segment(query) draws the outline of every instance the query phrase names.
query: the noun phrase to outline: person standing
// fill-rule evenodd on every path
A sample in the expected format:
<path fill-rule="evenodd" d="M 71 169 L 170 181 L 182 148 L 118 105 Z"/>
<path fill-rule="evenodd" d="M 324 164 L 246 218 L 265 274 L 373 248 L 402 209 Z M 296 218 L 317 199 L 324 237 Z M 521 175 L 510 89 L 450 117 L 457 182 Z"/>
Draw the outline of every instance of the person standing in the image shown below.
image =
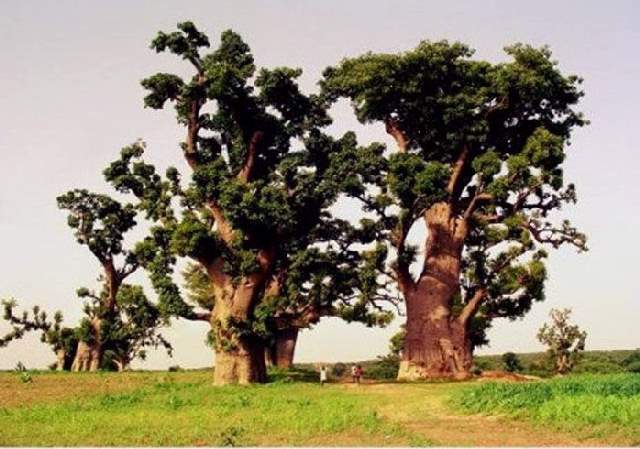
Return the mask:
<path fill-rule="evenodd" d="M 321 366 L 320 371 L 320 380 L 321 386 L 324 386 L 324 382 L 325 384 L 327 381 L 327 371 L 325 366 Z"/>
<path fill-rule="evenodd" d="M 353 383 L 357 383 L 357 367 L 354 363 L 351 368 L 352 381 Z"/>
<path fill-rule="evenodd" d="M 356 370 L 356 375 L 357 383 L 360 384 L 364 371 L 361 365 L 357 365 Z"/>

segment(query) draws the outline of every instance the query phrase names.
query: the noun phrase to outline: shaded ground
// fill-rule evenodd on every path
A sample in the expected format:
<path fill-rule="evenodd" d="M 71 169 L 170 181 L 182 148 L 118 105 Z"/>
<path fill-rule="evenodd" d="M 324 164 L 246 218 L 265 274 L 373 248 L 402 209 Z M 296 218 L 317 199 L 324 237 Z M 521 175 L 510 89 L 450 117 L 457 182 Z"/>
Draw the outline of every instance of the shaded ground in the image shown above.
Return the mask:
<path fill-rule="evenodd" d="M 447 402 L 468 383 L 420 384 L 331 384 L 321 387 L 314 383 L 278 383 L 252 387 L 213 387 L 211 372 L 189 372 L 34 374 L 32 383 L 22 383 L 14 373 L 0 373 L 0 445 L 264 445 L 373 446 L 424 445 L 461 446 L 583 446 L 629 445 L 634 443 L 614 434 L 588 435 L 560 433 L 508 418 L 458 414 Z"/>

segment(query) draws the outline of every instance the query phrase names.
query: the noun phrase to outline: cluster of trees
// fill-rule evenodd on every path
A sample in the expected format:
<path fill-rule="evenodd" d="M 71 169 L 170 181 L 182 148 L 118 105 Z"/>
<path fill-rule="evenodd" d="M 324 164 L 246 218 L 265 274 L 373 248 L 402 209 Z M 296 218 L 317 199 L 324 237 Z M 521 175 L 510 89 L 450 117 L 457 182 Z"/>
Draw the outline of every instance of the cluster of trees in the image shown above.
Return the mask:
<path fill-rule="evenodd" d="M 45 340 L 66 357 L 75 349 L 73 366 L 80 370 L 102 367 L 108 351 L 124 366 L 147 346 L 168 345 L 157 330 L 171 318 L 205 321 L 210 324 L 209 340 L 216 354 L 215 380 L 218 384 L 264 382 L 267 364 L 290 365 L 298 332 L 328 315 L 373 326 L 387 324 L 401 302 L 406 313 L 405 338 L 398 378 L 465 377 L 470 373 L 473 349 L 486 342 L 486 331 L 496 317 L 519 318 L 544 297 L 546 246 L 556 248 L 566 243 L 585 251 L 585 237 L 567 221 L 550 219 L 564 204 L 576 202 L 575 187 L 564 180 L 562 166 L 572 130 L 587 123 L 574 108 L 582 95 L 579 78 L 562 74 L 548 49 L 517 45 L 505 49 L 510 61 L 496 64 L 473 59 L 473 50 L 459 43 L 422 41 L 414 50 L 398 54 L 367 54 L 346 60 L 324 71 L 318 94 L 303 94 L 297 82 L 302 70 L 285 67 L 257 69 L 248 45 L 233 31 L 223 31 L 217 48 L 210 50 L 209 38 L 188 21 L 171 33 L 160 32 L 150 45 L 157 52 L 168 52 L 186 61 L 192 72 L 187 78 L 161 71 L 143 80 L 145 107 L 161 110 L 171 104 L 185 136 L 178 148 L 184 156 L 185 170 L 170 167 L 163 175 L 143 159 L 146 145 L 139 141 L 122 149 L 119 157 L 104 170 L 105 179 L 132 202 L 123 204 L 107 196 L 76 189 L 58 198 L 80 243 L 87 246 L 103 267 L 101 293 L 82 289 L 81 296 L 92 300 L 78 329 L 61 328 L 59 316 L 50 321 L 36 309 L 33 315 L 14 316 L 12 303 L 6 303 L 6 317 L 15 325 L 14 336 L 39 328 Z M 396 143 L 393 149 L 381 143 L 359 144 L 353 131 L 336 138 L 328 133 L 330 107 L 339 99 L 349 99 L 360 122 L 383 127 Z M 330 210 L 344 196 L 361 201 L 363 217 L 357 224 L 334 217 Z M 154 304 L 147 300 L 140 287 L 123 283 L 137 269 L 145 269 L 158 298 Z M 138 215 L 151 223 L 146 237 L 129 249 L 123 248 L 123 234 L 135 226 Z M 423 224 L 427 236 L 419 247 L 408 243 L 409 232 Z M 185 260 L 186 295 L 175 281 Z"/>

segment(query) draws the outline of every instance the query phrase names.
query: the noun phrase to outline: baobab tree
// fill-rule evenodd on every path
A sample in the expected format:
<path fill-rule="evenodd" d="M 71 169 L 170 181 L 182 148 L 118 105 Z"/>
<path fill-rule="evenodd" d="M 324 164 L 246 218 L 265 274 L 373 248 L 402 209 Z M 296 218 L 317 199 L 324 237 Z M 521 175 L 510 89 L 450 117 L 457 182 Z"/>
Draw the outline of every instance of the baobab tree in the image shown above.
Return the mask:
<path fill-rule="evenodd" d="M 152 236 L 139 245 L 138 252 L 159 297 L 159 305 L 165 314 L 209 323 L 216 357 L 215 380 L 216 384 L 261 382 L 266 379 L 264 333 L 265 323 L 275 313 L 268 298 L 278 274 L 297 243 L 308 238 L 317 244 L 323 235 L 325 247 L 340 236 L 325 232 L 334 219 L 327 211 L 342 191 L 362 189 L 361 176 L 353 172 L 353 164 L 359 160 L 358 153 L 376 151 L 379 146 L 359 148 L 351 132 L 336 140 L 321 131 L 330 121 L 320 97 L 301 93 L 296 82 L 302 70 L 287 68 L 261 69 L 258 73 L 248 46 L 234 31 L 223 31 L 218 48 L 206 53 L 210 40 L 190 22 L 178 23 L 178 31 L 158 34 L 150 46 L 158 52 L 171 52 L 188 62 L 194 74 L 185 79 L 173 74 L 159 73 L 143 80 L 142 85 L 149 92 L 144 100 L 147 107 L 160 110 L 169 102 L 174 104 L 179 124 L 185 127 L 185 138 L 180 147 L 191 173 L 184 183 L 177 168 L 169 168 L 164 179 L 159 179 L 154 168 L 140 159 L 145 147 L 139 144 L 127 148 L 104 173 L 119 191 L 132 193 L 140 199 L 138 206 L 153 221 Z M 187 258 L 201 267 L 211 282 L 213 301 L 205 309 L 186 302 L 172 277 L 177 258 Z M 172 198 L 180 198 L 180 209 L 174 211 Z"/>
<path fill-rule="evenodd" d="M 398 378 L 403 379 L 470 376 L 473 347 L 485 341 L 484 329 L 497 317 L 515 318 L 527 312 L 533 301 L 543 300 L 545 273 L 543 244 L 555 248 L 566 243 L 585 250 L 585 237 L 566 220 L 558 223 L 550 217 L 565 204 L 577 201 L 574 186 L 565 183 L 562 166 L 572 130 L 587 123 L 574 108 L 582 96 L 579 77 L 562 75 L 548 48 L 537 49 L 526 45 L 514 45 L 505 49 L 511 61 L 497 64 L 472 59 L 473 51 L 461 43 L 421 42 L 414 50 L 399 54 L 366 54 L 326 69 L 322 83 L 323 93 L 330 100 L 349 98 L 361 123 L 381 124 L 395 142 L 396 150 L 360 163 L 360 167 L 370 164 L 370 174 L 378 173 L 377 181 L 365 195 L 358 195 L 369 212 L 376 213 L 378 237 L 388 243 L 390 260 L 382 274 L 393 278 L 406 303 L 406 336 Z M 423 262 L 416 259 L 419 248 L 407 243 L 407 236 L 416 223 L 424 226 L 427 235 L 421 247 Z M 418 269 L 416 274 L 410 270 L 415 261 Z"/>
<path fill-rule="evenodd" d="M 123 284 L 118 292 L 116 313 L 107 320 L 101 321 L 101 350 L 103 355 L 98 368 L 121 371 L 127 368 L 132 360 L 145 358 L 147 348 L 163 347 L 171 357 L 173 347 L 159 332 L 160 325 L 164 323 L 156 306 L 148 300 L 141 286 Z M 56 356 L 55 369 L 60 370 L 77 369 L 76 355 L 79 348 L 93 344 L 93 323 L 101 307 L 102 300 L 84 287 L 77 291 L 80 298 L 93 300 L 84 305 L 84 316 L 76 327 L 63 326 L 62 311 L 54 312 L 53 319 L 49 319 L 48 314 L 37 305 L 30 311 L 16 312 L 17 302 L 13 300 L 3 300 L 3 318 L 11 327 L 11 331 L 0 338 L 0 347 L 6 346 L 12 341 L 23 337 L 30 332 L 40 332 L 41 341 L 49 345 Z"/>
<path fill-rule="evenodd" d="M 104 349 L 105 336 L 103 327 L 108 323 L 111 327 L 119 317 L 118 302 L 118 292 L 126 278 L 140 267 L 135 253 L 123 247 L 124 235 L 136 225 L 135 217 L 137 212 L 131 204 L 123 204 L 106 195 L 93 193 L 83 189 L 75 189 L 57 198 L 58 207 L 69 211 L 67 223 L 74 231 L 77 242 L 86 246 L 99 262 L 102 268 L 102 272 L 99 278 L 102 284 L 101 291 L 97 294 L 85 288 L 78 290 L 79 296 L 91 300 L 86 309 L 86 317 L 81 323 L 79 341 L 73 366 L 73 371 L 95 371 L 101 366 Z"/>
<path fill-rule="evenodd" d="M 50 345 L 56 356 L 55 368 L 60 371 L 69 369 L 74 358 L 77 345 L 77 339 L 74 329 L 62 326 L 63 318 L 61 311 L 55 312 L 52 320 L 49 319 L 47 313 L 38 306 L 34 306 L 30 312 L 26 310 L 21 313 L 16 313 L 17 301 L 13 299 L 2 300 L 3 312 L 3 318 L 11 327 L 11 331 L 0 338 L 0 348 L 8 345 L 11 341 L 21 339 L 27 333 L 37 331 L 41 332 L 41 341 Z"/>
<path fill-rule="evenodd" d="M 397 299 L 388 292 L 388 287 L 368 278 L 376 275 L 376 269 L 370 264 L 375 262 L 370 251 L 360 252 L 353 250 L 335 250 L 305 247 L 294 253 L 286 253 L 286 265 L 282 264 L 271 279 L 257 313 L 263 317 L 266 365 L 286 369 L 292 367 L 299 332 L 316 324 L 324 317 L 337 317 L 349 322 L 359 322 L 369 327 L 386 325 L 394 318 L 390 307 L 382 307 L 382 303 L 397 307 Z M 190 264 L 183 273 L 189 299 L 201 307 L 210 309 L 213 304 L 214 292 L 206 272 L 197 264 Z M 352 245 L 343 239 L 345 248 Z"/>

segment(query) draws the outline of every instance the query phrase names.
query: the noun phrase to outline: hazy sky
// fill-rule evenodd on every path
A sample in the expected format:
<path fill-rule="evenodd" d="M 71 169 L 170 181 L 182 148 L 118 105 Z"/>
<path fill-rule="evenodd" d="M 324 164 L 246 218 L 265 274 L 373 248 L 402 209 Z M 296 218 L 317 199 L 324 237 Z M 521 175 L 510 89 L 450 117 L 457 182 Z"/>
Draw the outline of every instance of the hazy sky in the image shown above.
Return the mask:
<path fill-rule="evenodd" d="M 120 148 L 142 136 L 148 143 L 148 158 L 162 168 L 174 164 L 184 170 L 177 144 L 184 136 L 171 111 L 143 110 L 140 79 L 157 71 L 183 71 L 187 68 L 170 56 L 154 54 L 147 46 L 158 30 L 173 30 L 178 21 L 193 20 L 217 44 L 219 33 L 229 27 L 240 33 L 252 48 L 258 66 L 293 66 L 303 68 L 302 86 L 311 92 L 323 68 L 345 57 L 368 51 L 398 51 L 412 48 L 421 40 L 461 40 L 477 50 L 476 57 L 496 61 L 504 58 L 502 47 L 517 41 L 550 46 L 564 71 L 584 76 L 586 94 L 581 108 L 593 124 L 576 132 L 566 164 L 566 178 L 577 183 L 579 202 L 564 213 L 589 236 L 590 253 L 578 254 L 567 248 L 551 254 L 546 302 L 537 304 L 523 321 L 497 321 L 489 334 L 492 343 L 480 353 L 540 350 L 535 334 L 553 307 L 573 307 L 575 320 L 590 333 L 586 345 L 592 349 L 640 347 L 638 270 L 640 211 L 640 173 L 638 140 L 640 1 L 534 1 L 275 1 L 50 1 L 2 0 L 0 10 L 0 297 L 15 296 L 24 307 L 39 303 L 49 310 L 62 309 L 68 324 L 80 319 L 81 305 L 74 292 L 80 286 L 94 287 L 99 268 L 86 248 L 76 244 L 62 211 L 56 210 L 55 196 L 77 186 L 108 192 L 99 172 L 116 156 Z M 382 330 L 328 320 L 301 335 L 296 361 L 333 361 L 371 358 L 387 351 L 388 339 L 401 322 Z M 176 348 L 173 360 L 154 352 L 142 366 L 159 369 L 175 363 L 188 367 L 211 365 L 212 351 L 204 345 L 206 324 L 180 321 L 165 333 Z M 49 349 L 33 336 L 0 350 L 0 369 L 12 367 L 20 360 L 30 367 L 43 367 L 54 359 Z M 336 131 L 355 128 L 363 142 L 387 139 L 381 129 L 359 127 L 344 104 L 335 109 Z M 134 279 L 148 285 L 141 274 Z"/>

